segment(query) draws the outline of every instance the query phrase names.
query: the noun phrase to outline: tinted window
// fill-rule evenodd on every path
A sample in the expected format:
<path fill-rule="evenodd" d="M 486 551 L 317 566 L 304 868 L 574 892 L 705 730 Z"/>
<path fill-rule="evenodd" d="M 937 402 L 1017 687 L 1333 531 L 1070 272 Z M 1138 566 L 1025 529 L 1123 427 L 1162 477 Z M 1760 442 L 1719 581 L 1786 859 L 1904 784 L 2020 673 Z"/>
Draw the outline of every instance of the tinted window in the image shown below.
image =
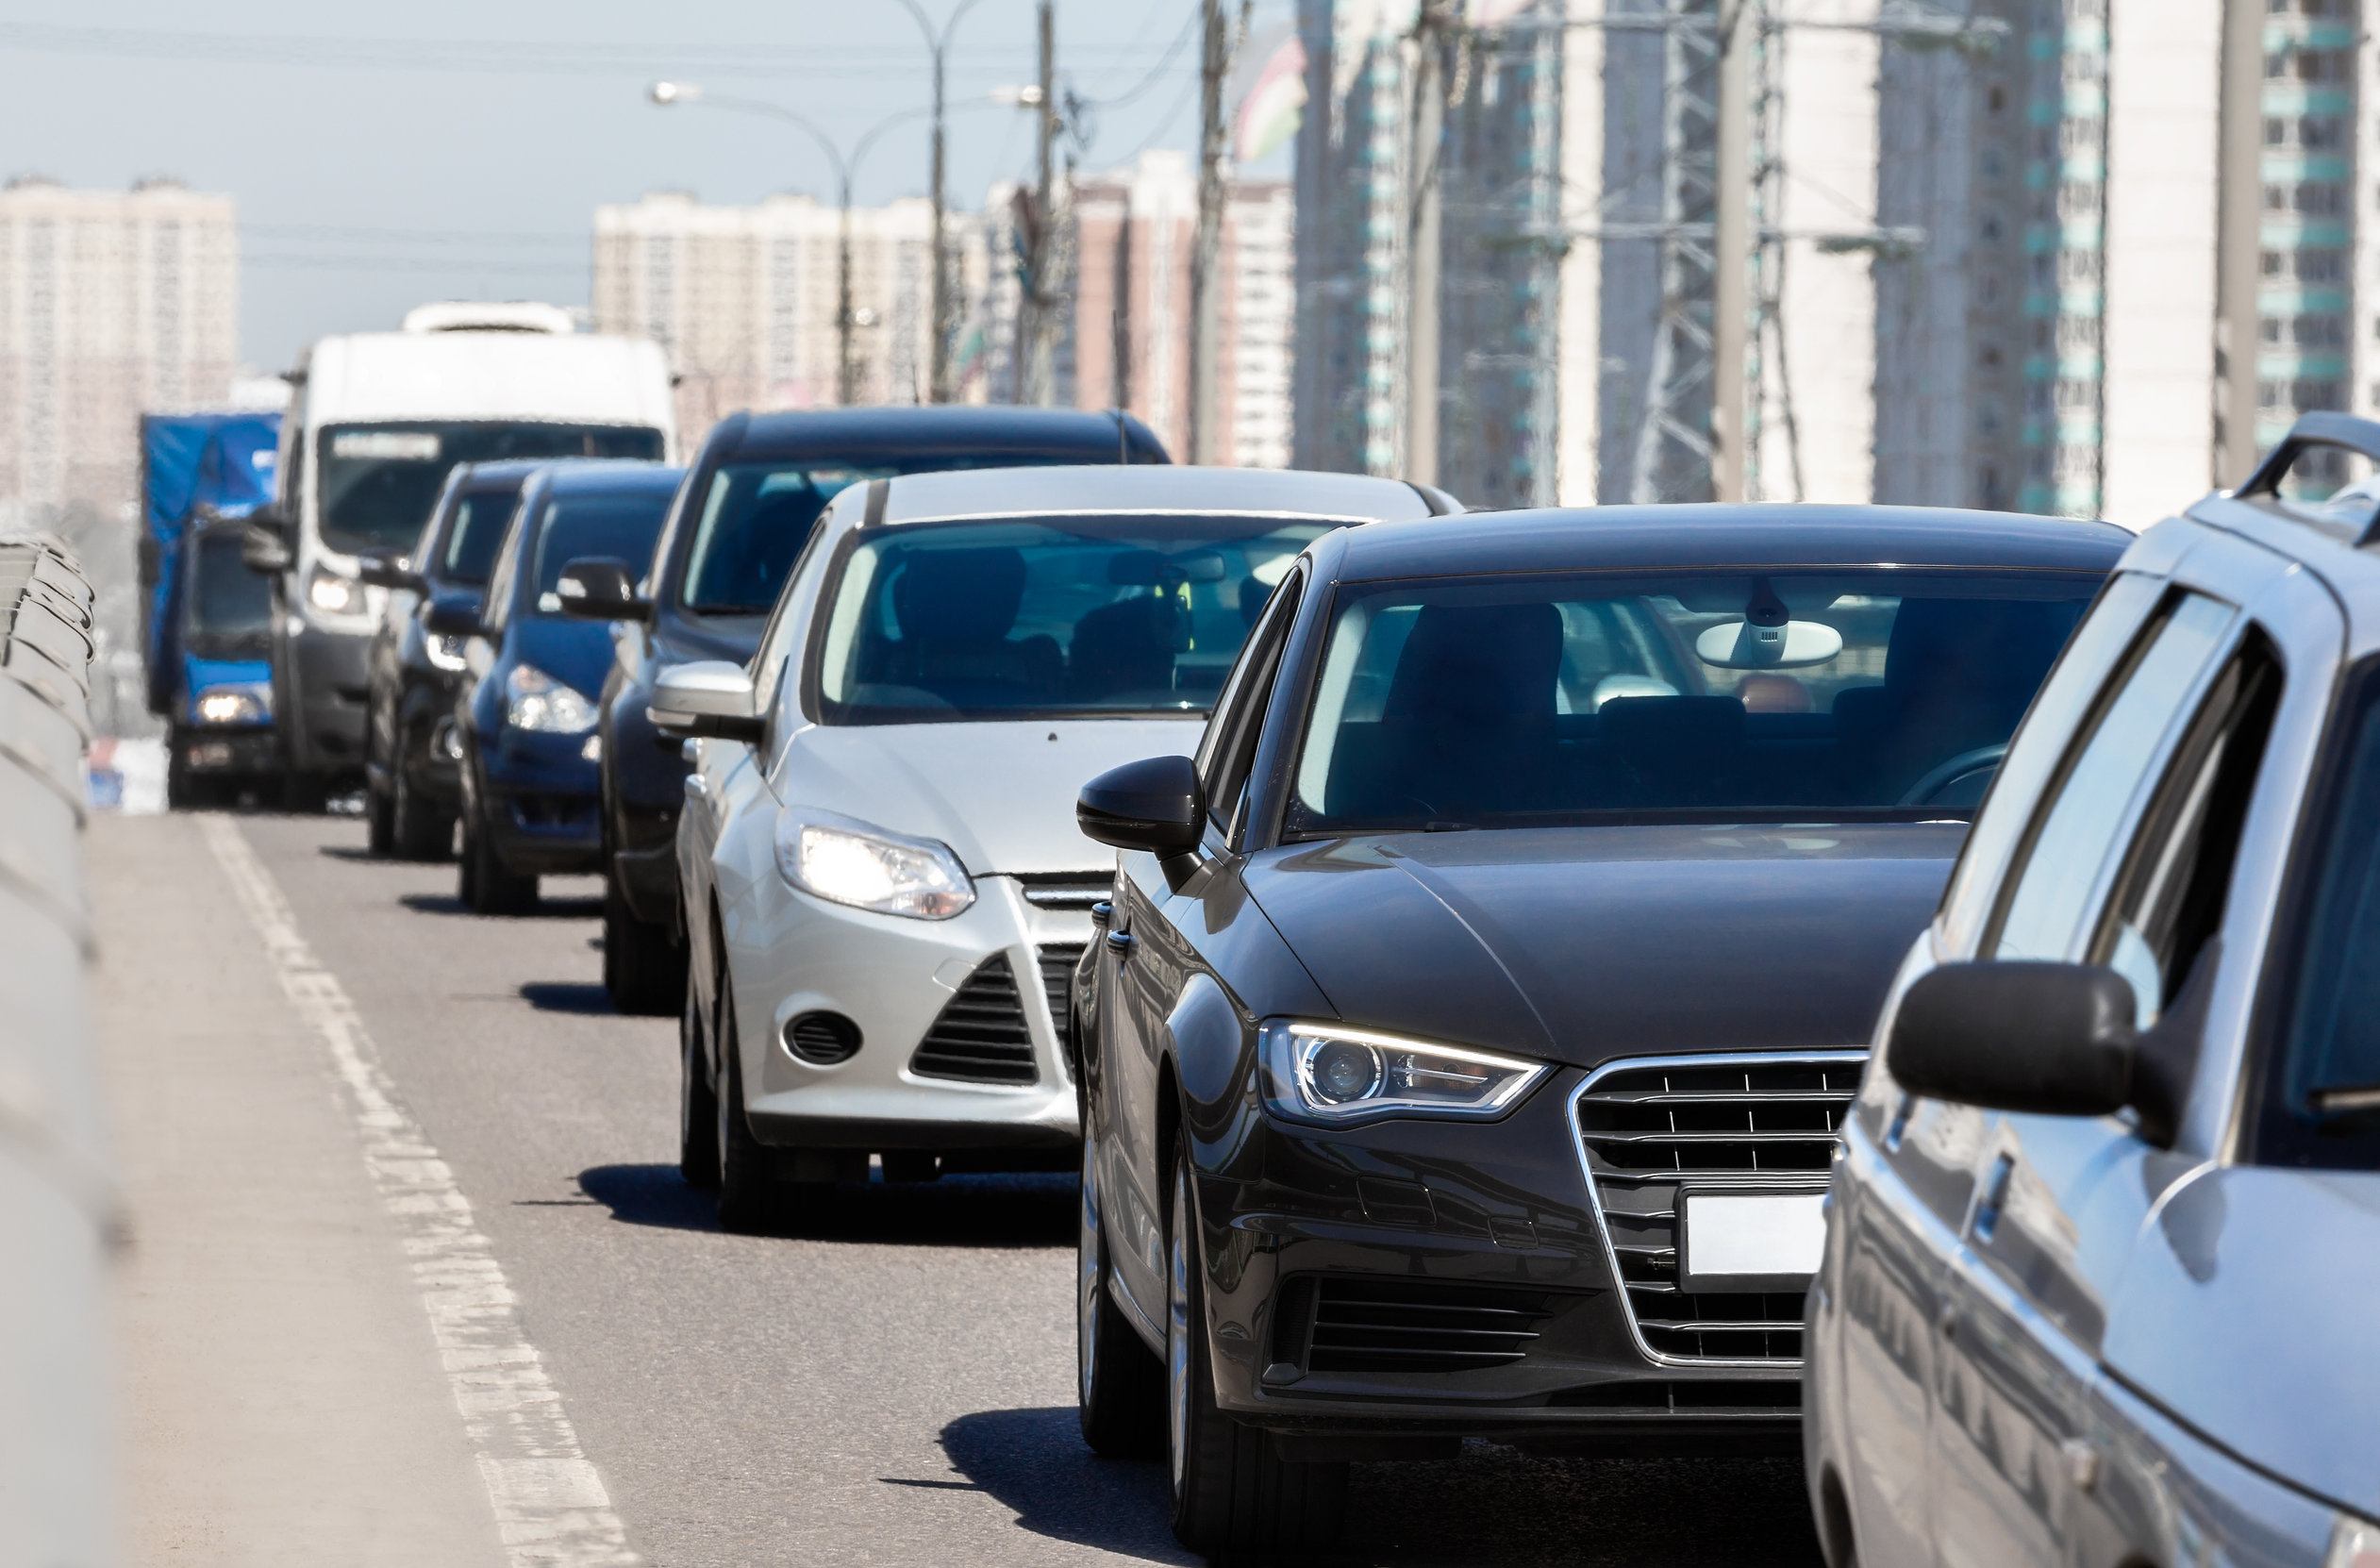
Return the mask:
<path fill-rule="evenodd" d="M 1776 813 L 1963 815 L 1978 802 L 2006 741 L 2098 583 L 2093 575 L 1782 571 L 1756 576 L 1717 573 L 1393 584 L 1340 593 L 1311 699 L 1287 827 L 1293 833 L 1413 829 L 1434 824 L 1488 826 L 1688 813 L 1721 819 Z"/>
<path fill-rule="evenodd" d="M 1094 712 L 1203 711 L 1211 706 L 1257 611 L 1303 548 L 1330 525 L 1229 516 L 1128 515 L 899 526 L 857 535 L 827 585 L 818 687 L 825 723 L 856 724 Z"/>
<path fill-rule="evenodd" d="M 2189 595 L 2147 630 L 2138 655 L 2114 676 L 2114 688 L 2016 863 L 2013 887 L 2006 894 L 1995 939 L 1984 942 L 1986 957 L 2059 960 L 2068 958 L 2089 898 L 2141 782 L 2158 758 L 2159 743 L 2181 711 L 2186 699 L 2214 657 L 2234 616 L 2233 608 L 2202 596 Z"/>
<path fill-rule="evenodd" d="M 581 425 L 546 422 L 512 424 L 409 422 L 401 424 L 325 426 L 317 437 L 321 478 L 320 521 L 322 538 L 331 548 L 349 553 L 376 545 L 404 547 L 418 537 L 449 471 L 458 463 L 521 459 L 577 457 L 658 459 L 662 455 L 662 433 L 652 428 Z"/>
<path fill-rule="evenodd" d="M 191 581 L 190 622 L 193 637 L 236 640 L 265 637 L 270 634 L 272 611 L 272 579 L 248 569 L 241 559 L 241 537 L 239 533 L 217 531 L 199 537 Z"/>
<path fill-rule="evenodd" d="M 541 613 L 560 613 L 560 602 L 555 592 L 561 572 L 573 559 L 607 556 L 626 562 L 633 574 L 641 574 L 650 560 L 671 496 L 665 491 L 646 494 L 569 495 L 548 500 L 541 512 L 537 539 L 534 578 L 535 607 Z"/>
<path fill-rule="evenodd" d="M 2341 1169 L 2380 1170 L 2380 680 L 2368 665 L 2338 723 L 2340 730 L 2315 793 L 2318 803 L 2298 852 L 2305 894 L 2272 955 L 2271 982 L 2280 1002 L 2261 1074 L 2263 1084 L 2255 1141 L 2259 1162 Z"/>
<path fill-rule="evenodd" d="M 440 575 L 455 584 L 482 587 L 487 581 L 518 495 L 517 490 L 467 492 L 458 501 L 443 553 Z"/>
<path fill-rule="evenodd" d="M 682 607 L 698 614 L 768 614 L 814 523 L 838 492 L 852 484 L 910 473 L 1036 466 L 1081 461 L 1079 456 L 1041 458 L 1001 452 L 980 456 L 920 454 L 915 459 L 862 467 L 841 462 L 780 460 L 724 464 L 712 475 L 702 503 L 678 597 Z"/>

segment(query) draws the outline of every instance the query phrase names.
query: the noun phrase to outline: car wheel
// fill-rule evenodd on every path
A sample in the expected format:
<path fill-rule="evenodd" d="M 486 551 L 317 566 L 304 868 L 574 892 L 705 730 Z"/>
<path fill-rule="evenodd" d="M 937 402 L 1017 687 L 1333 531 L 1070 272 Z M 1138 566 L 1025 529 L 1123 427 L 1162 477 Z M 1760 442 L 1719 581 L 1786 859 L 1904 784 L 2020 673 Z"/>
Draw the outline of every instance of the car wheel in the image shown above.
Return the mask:
<path fill-rule="evenodd" d="M 367 846 L 369 854 L 384 857 L 391 854 L 395 843 L 393 802 L 383 792 L 367 785 L 366 795 Z"/>
<path fill-rule="evenodd" d="M 463 900 L 474 912 L 489 915 L 512 915 L 535 912 L 539 895 L 537 876 L 513 874 L 504 863 L 487 836 L 467 817 L 464 828 L 463 862 L 460 884 Z"/>
<path fill-rule="evenodd" d="M 688 988 L 688 957 L 686 945 L 674 940 L 667 927 L 637 919 L 613 877 L 607 874 L 603 912 L 604 980 L 615 1006 L 624 1013 L 666 1016 Z"/>
<path fill-rule="evenodd" d="M 1348 1467 L 1343 1463 L 1289 1463 L 1275 1457 L 1263 1430 L 1236 1422 L 1217 1406 L 1207 1333 L 1203 1252 L 1196 1230 L 1187 1151 L 1176 1156 L 1168 1241 L 1167 1435 L 1173 1531 L 1182 1543 L 1205 1554 L 1271 1554 L 1326 1549 L 1336 1539 L 1344 1509 Z"/>
<path fill-rule="evenodd" d="M 719 1060 L 719 1088 L 715 1094 L 718 1214 L 723 1229 L 738 1233 L 757 1233 L 768 1228 L 777 1210 L 773 1153 L 753 1137 L 745 1112 L 735 1010 L 723 976 L 716 1009 Z"/>
<path fill-rule="evenodd" d="M 1083 1439 L 1095 1453 L 1117 1459 L 1155 1458 L 1163 1443 L 1163 1384 L 1161 1364 L 1135 1332 L 1110 1291 L 1111 1271 L 1096 1190 L 1092 1140 L 1085 1136 L 1077 1255 L 1078 1413 Z"/>
<path fill-rule="evenodd" d="M 446 859 L 453 852 L 455 817 L 424 798 L 413 786 L 401 753 L 391 765 L 391 833 L 394 853 L 404 859 L 431 861 Z"/>
<path fill-rule="evenodd" d="M 684 986 L 680 1023 L 682 1076 L 681 1109 L 681 1175 L 690 1185 L 699 1189 L 716 1189 L 723 1172 L 718 1144 L 720 1115 L 714 1089 L 708 1078 L 707 1057 L 702 1044 L 703 1033 L 700 1002 L 695 986 Z"/>

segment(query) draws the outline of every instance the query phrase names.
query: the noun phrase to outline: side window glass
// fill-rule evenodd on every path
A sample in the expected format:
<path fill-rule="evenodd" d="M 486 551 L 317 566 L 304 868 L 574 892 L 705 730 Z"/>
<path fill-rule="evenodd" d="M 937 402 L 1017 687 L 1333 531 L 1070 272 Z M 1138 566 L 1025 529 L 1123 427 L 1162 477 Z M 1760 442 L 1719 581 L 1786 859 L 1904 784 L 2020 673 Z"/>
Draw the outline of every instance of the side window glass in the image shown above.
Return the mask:
<path fill-rule="evenodd" d="M 2352 680 L 2315 786 L 2282 926 L 2269 952 L 2271 1009 L 2260 1035 L 2252 1158 L 2258 1164 L 2380 1172 L 2380 665 L 2369 664 Z"/>
<path fill-rule="evenodd" d="M 1980 947 L 1984 957 L 2060 960 L 2068 957 L 2089 898 L 2140 785 L 2160 756 L 2160 743 L 2219 647 L 2236 613 L 2230 605 L 2190 593 L 2152 621 L 2136 642 L 2134 655 L 2120 666 L 2096 713 L 2028 830 L 2002 893 L 1999 913 Z"/>
<path fill-rule="evenodd" d="M 2259 633 L 2254 633 L 2216 681 L 2176 751 L 2125 857 L 2088 959 L 2122 972 L 2134 987 L 2138 1026 L 2146 1029 L 2172 1004 L 2203 947 L 2220 926 L 2238 843 L 2283 684 L 2281 668 L 2271 643 Z"/>
<path fill-rule="evenodd" d="M 498 550 L 494 567 L 482 599 L 481 622 L 490 634 L 500 633 L 508 618 L 509 603 L 518 568 L 518 557 L 523 553 L 520 543 L 523 527 L 523 508 L 516 506 Z"/>
<path fill-rule="evenodd" d="M 1227 682 L 1203 742 L 1197 763 L 1213 819 L 1227 833 L 1233 830 L 1279 657 L 1302 592 L 1303 574 L 1293 574 L 1274 592 Z"/>

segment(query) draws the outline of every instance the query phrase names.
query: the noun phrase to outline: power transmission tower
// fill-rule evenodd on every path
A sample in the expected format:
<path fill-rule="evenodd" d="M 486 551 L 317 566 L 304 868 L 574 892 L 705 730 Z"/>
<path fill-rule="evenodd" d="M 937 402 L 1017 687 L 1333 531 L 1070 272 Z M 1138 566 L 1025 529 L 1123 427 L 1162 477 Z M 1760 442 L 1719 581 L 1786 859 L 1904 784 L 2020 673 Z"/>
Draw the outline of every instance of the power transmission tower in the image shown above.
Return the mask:
<path fill-rule="evenodd" d="M 1656 232 L 1659 306 L 1632 464 L 1629 499 L 1639 503 L 1709 499 L 1713 452 L 1707 412 L 1712 392 L 1712 320 L 1716 102 L 1714 96 L 1720 51 L 1716 0 L 1664 0 L 1661 122 L 1661 213 Z"/>
<path fill-rule="evenodd" d="M 1411 192 L 1408 201 L 1405 477 L 1422 484 L 1437 484 L 1440 465 L 1441 275 L 1443 242 L 1442 176 L 1447 85 L 1447 46 L 1456 10 L 1455 0 L 1422 0 L 1415 25 L 1416 53 L 1410 153 Z"/>

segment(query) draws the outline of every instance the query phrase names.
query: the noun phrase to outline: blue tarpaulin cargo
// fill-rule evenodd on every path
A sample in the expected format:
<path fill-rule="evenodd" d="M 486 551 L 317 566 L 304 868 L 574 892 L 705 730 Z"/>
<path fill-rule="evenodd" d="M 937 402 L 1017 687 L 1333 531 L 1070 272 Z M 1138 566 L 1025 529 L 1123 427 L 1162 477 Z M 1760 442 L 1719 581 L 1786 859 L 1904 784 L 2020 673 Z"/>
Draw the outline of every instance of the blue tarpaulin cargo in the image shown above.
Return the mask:
<path fill-rule="evenodd" d="M 141 586 L 147 601 L 143 638 L 150 710 L 176 720 L 177 689 L 183 685 L 182 622 L 186 577 L 183 546 L 196 525 L 220 518 L 239 519 L 272 500 L 275 493 L 276 451 L 281 417 L 276 410 L 142 415 L 141 425 L 144 520 L 140 552 Z"/>

